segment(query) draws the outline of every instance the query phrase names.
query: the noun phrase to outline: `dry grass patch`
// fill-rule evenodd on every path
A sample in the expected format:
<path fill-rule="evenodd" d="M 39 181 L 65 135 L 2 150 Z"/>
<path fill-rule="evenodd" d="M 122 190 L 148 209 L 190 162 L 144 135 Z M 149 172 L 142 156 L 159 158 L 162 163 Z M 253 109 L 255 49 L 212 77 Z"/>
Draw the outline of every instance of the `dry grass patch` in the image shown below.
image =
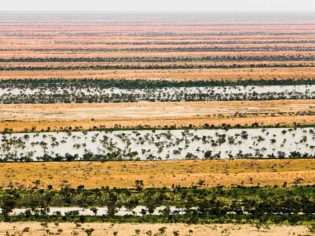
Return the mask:
<path fill-rule="evenodd" d="M 0 80 L 11 79 L 83 79 L 87 78 L 94 79 L 124 79 L 133 80 L 140 79 L 157 80 L 186 81 L 194 80 L 217 81 L 229 81 L 252 80 L 283 80 L 288 79 L 297 80 L 315 78 L 315 67 L 294 67 L 290 68 L 284 67 L 278 67 L 274 68 L 252 68 L 230 69 L 190 69 L 158 70 L 125 70 L 121 71 L 115 70 L 43 70 L 21 71 L 0 71 Z"/>
<path fill-rule="evenodd" d="M 190 161 L 127 161 L 107 162 L 103 163 L 97 162 L 64 162 L 42 163 L 12 163 L 0 164 L 0 186 L 4 188 L 9 187 L 24 187 L 29 188 L 33 187 L 36 180 L 40 180 L 40 186 L 46 188 L 49 184 L 58 189 L 63 186 L 68 185 L 74 188 L 82 184 L 87 188 L 99 188 L 105 186 L 123 188 L 133 188 L 136 180 L 143 180 L 145 187 L 171 187 L 175 185 L 186 186 L 199 186 L 201 181 L 205 181 L 201 187 L 213 187 L 219 185 L 231 186 L 236 185 L 252 186 L 260 184 L 260 186 L 272 185 L 293 185 L 297 179 L 301 179 L 300 184 L 307 185 L 315 184 L 315 159 L 302 159 L 300 160 L 250 160 Z"/>
<path fill-rule="evenodd" d="M 178 127 L 186 127 L 190 125 L 201 127 L 206 124 L 216 126 L 220 126 L 228 124 L 232 126 L 238 125 L 247 126 L 251 126 L 254 122 L 264 126 L 275 125 L 288 125 L 299 124 L 310 125 L 315 124 L 315 109 L 314 100 L 278 100 L 276 101 L 247 101 L 243 102 L 239 101 L 219 102 L 160 102 L 150 103 L 146 102 L 132 103 L 79 104 L 46 104 L 0 105 L 0 130 L 9 129 L 16 131 L 30 130 L 34 127 L 39 131 L 48 129 L 55 130 L 73 128 L 82 129 L 103 128 L 101 127 L 112 128 L 116 126 L 129 127 L 135 127 L 139 125 L 153 127 L 162 127 L 174 125 Z"/>

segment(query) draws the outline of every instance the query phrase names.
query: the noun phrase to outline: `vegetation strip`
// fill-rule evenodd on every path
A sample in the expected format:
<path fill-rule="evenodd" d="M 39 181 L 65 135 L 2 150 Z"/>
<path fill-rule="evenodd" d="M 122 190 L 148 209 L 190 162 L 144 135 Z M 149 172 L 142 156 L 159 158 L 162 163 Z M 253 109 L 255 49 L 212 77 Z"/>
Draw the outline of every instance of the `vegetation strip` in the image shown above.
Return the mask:
<path fill-rule="evenodd" d="M 178 87 L 147 89 L 122 89 L 113 87 L 111 88 L 100 88 L 96 86 L 87 88 L 85 84 L 74 84 L 69 87 L 57 85 L 47 86 L 39 85 L 39 86 L 19 88 L 17 86 L 4 88 L 0 88 L 0 103 L 5 104 L 35 104 L 76 103 L 95 103 L 118 102 L 138 102 L 142 101 L 159 102 L 199 101 L 217 101 L 268 100 L 299 99 L 311 99 L 315 98 L 315 85 L 283 86 L 243 86 L 205 87 Z"/>
<path fill-rule="evenodd" d="M 79 87 L 83 86 L 86 87 L 96 87 L 104 89 L 107 88 L 134 89 L 147 89 L 179 87 L 205 87 L 228 86 L 278 86 L 311 85 L 315 85 L 315 79 L 301 79 L 297 80 L 291 79 L 285 79 L 279 80 L 275 79 L 253 80 L 255 79 L 247 80 L 232 81 L 226 80 L 211 81 L 203 80 L 198 80 L 174 81 L 159 79 L 161 80 L 149 80 L 137 79 L 133 80 L 123 79 L 108 79 L 104 80 L 96 79 L 69 79 L 59 79 L 20 79 L 0 80 L 0 88 L 19 88 L 24 89 L 28 88 L 53 87 L 62 87 L 66 86 L 74 87 L 78 86 Z"/>
<path fill-rule="evenodd" d="M 314 222 L 315 204 L 314 200 L 315 193 L 314 186 L 278 188 L 245 187 L 225 188 L 220 187 L 209 189 L 186 188 L 176 187 L 172 189 L 163 188 L 161 189 L 143 189 L 143 184 L 139 181 L 135 184 L 135 189 L 107 189 L 109 188 L 85 190 L 83 186 L 73 189 L 65 187 L 58 192 L 52 189 L 44 190 L 35 188 L 31 190 L 18 189 L 4 190 L 0 190 L 0 207 L 2 210 L 2 219 L 7 220 L 11 219 L 16 220 L 40 220 L 83 221 L 87 220 L 96 221 L 136 222 L 150 222 L 155 219 L 159 222 L 224 223 L 230 222 L 237 223 L 248 223 L 257 220 L 261 223 L 278 223 L 301 224 L 304 222 Z M 64 215 L 49 216 L 47 210 L 53 206 L 78 206 L 94 210 L 94 207 L 107 206 L 107 217 L 90 216 L 86 218 L 78 215 L 75 211 L 71 213 Z M 124 207 L 131 209 L 139 205 L 145 206 L 148 208 L 140 213 L 144 216 L 116 216 L 118 207 Z M 43 208 L 34 215 L 30 211 L 18 216 L 10 216 L 10 212 L 17 207 L 23 207 L 33 209 Z M 169 207 L 172 206 L 180 207 L 184 209 L 185 214 L 172 213 Z M 161 215 L 157 216 L 151 215 L 158 205 L 167 207 L 161 211 Z"/>
<path fill-rule="evenodd" d="M 25 71 L 48 70 L 54 70 L 52 71 L 61 70 L 135 70 L 139 69 L 144 70 L 159 70 L 182 69 L 226 69 L 249 68 L 278 68 L 276 67 L 283 68 L 314 68 L 314 64 L 299 64 L 295 65 L 281 64 L 250 64 L 248 65 L 190 65 L 152 65 L 144 66 L 146 65 L 141 66 L 123 65 L 105 65 L 75 66 L 27 66 L 5 67 L 0 67 L 0 71 Z"/>

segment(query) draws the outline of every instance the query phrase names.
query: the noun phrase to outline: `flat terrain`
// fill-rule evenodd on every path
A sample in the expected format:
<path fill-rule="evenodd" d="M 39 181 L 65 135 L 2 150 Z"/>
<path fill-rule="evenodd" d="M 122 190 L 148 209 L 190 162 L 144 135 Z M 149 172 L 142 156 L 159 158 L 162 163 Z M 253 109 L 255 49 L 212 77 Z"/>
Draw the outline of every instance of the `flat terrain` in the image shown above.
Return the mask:
<path fill-rule="evenodd" d="M 256 24 L 251 21 L 229 21 L 227 17 L 210 19 L 206 16 L 192 19 L 188 17 L 185 23 L 175 17 L 171 17 L 167 19 L 144 17 L 131 17 L 132 21 L 118 19 L 110 21 L 102 17 L 96 20 L 91 18 L 78 20 L 63 19 L 59 16 L 40 17 L 35 21 L 30 19 L 17 21 L 8 18 L 0 21 L 0 80 L 7 79 L 49 79 L 53 78 L 68 79 L 88 78 L 93 79 L 117 79 L 192 80 L 223 80 L 227 81 L 254 80 L 312 79 L 315 77 L 314 56 L 315 37 L 313 19 L 306 20 L 305 23 L 288 20 L 281 22 L 281 27 L 275 22 L 270 23 L 262 22 Z M 209 64 L 218 68 L 208 68 Z M 137 68 L 129 68 L 130 64 Z M 168 68 L 160 67 L 168 64 Z"/>
<path fill-rule="evenodd" d="M 241 102 L 237 101 L 221 102 L 173 102 L 163 103 L 159 102 L 153 103 L 144 102 L 136 103 L 117 103 L 95 104 L 56 104 L 38 105 L 34 104 L 14 105 L 0 105 L 0 130 L 9 129 L 16 131 L 30 130 L 34 127 L 39 131 L 50 127 L 50 130 L 55 130 L 66 129 L 70 127 L 74 128 L 87 129 L 104 127 L 111 128 L 119 125 L 125 127 L 145 126 L 156 127 L 162 127 L 174 125 L 178 127 L 192 125 L 200 127 L 206 124 L 210 125 L 219 126 L 226 124 L 233 126 L 238 124 L 246 126 L 255 123 L 262 125 L 274 125 L 278 124 L 285 125 L 301 124 L 308 125 L 315 123 L 315 105 L 314 100 L 278 100 L 276 101 L 247 101 Z"/>
<path fill-rule="evenodd" d="M 0 186 L 5 188 L 9 186 L 18 187 L 33 187 L 36 180 L 40 180 L 40 186 L 45 188 L 50 184 L 57 189 L 63 186 L 68 185 L 75 188 L 80 185 L 84 185 L 87 188 L 98 188 L 106 186 L 121 188 L 133 188 L 136 180 L 144 180 L 144 187 L 170 187 L 177 185 L 190 187 L 194 185 L 199 186 L 199 181 L 204 179 L 204 184 L 199 187 L 213 187 L 219 185 L 231 186 L 232 185 L 238 185 L 251 186 L 260 184 L 260 186 L 271 185 L 282 185 L 286 181 L 288 186 L 295 184 L 297 180 L 299 184 L 308 185 L 315 184 L 315 159 L 301 159 L 299 160 L 244 160 L 222 161 L 171 161 L 155 162 L 145 161 L 131 162 L 127 161 L 121 162 L 70 162 L 62 163 L 58 162 L 48 163 L 12 163 L 0 164 Z"/>
<path fill-rule="evenodd" d="M 207 135 L 175 136 L 166 135 L 171 142 L 161 142 L 160 136 L 136 134 L 136 138 L 118 132 L 119 138 L 127 144 L 123 149 L 111 139 L 102 137 L 107 156 L 132 155 L 131 140 L 139 145 L 144 156 L 146 147 L 155 156 L 163 157 L 162 148 L 156 151 L 143 140 L 168 148 L 177 147 L 170 155 L 176 154 L 184 159 L 192 159 L 195 151 L 209 160 L 151 161 L 80 162 L 74 160 L 80 151 L 93 147 L 98 148 L 98 138 L 85 139 L 86 132 L 43 133 L 39 135 L 35 132 L 85 130 L 108 128 L 173 128 L 238 127 L 315 125 L 315 102 L 313 90 L 304 90 L 300 93 L 309 97 L 295 96 L 299 90 L 293 85 L 314 86 L 315 74 L 315 17 L 306 13 L 289 18 L 278 13 L 274 15 L 247 15 L 243 13 L 239 16 L 210 14 L 194 16 L 190 15 L 113 15 L 109 13 L 77 14 L 35 13 L 29 15 L 10 13 L 0 14 L 0 67 L 1 95 L 5 94 L 0 105 L 0 132 L 34 132 L 34 134 L 1 134 L 0 153 L 3 161 L 32 160 L 31 155 L 47 160 L 67 160 L 63 162 L 16 162 L 0 163 L 0 188 L 2 192 L 0 203 L 3 210 L 20 201 L 26 206 L 40 207 L 42 200 L 35 192 L 46 194 L 51 191 L 33 191 L 33 188 L 59 190 L 65 187 L 93 189 L 110 188 L 109 193 L 116 193 L 112 188 L 135 188 L 139 180 L 143 181 L 144 192 L 150 192 L 146 188 L 172 188 L 176 186 L 195 187 L 204 189 L 220 186 L 271 186 L 267 190 L 276 190 L 280 187 L 315 184 L 314 135 L 313 127 L 304 132 L 297 129 L 278 130 L 280 134 L 267 131 L 256 139 L 245 131 L 237 135 L 239 147 L 233 144 L 236 138 L 226 139 L 225 134 L 213 134 L 216 130 L 211 130 L 206 144 Z M 226 208 L 213 198 L 206 207 L 207 215 L 198 215 L 203 219 L 212 217 L 220 222 L 265 222 L 278 222 L 284 226 L 272 225 L 268 228 L 246 224 L 238 225 L 160 224 L 60 223 L 20 222 L 12 223 L 0 222 L 0 235 L 87 235 L 94 230 L 93 235 L 146 235 L 151 236 L 174 235 L 197 236 L 220 235 L 314 235 L 304 224 L 314 221 L 309 211 L 313 205 L 312 191 L 315 187 L 309 186 L 306 191 L 288 189 L 272 198 L 261 189 L 265 205 L 258 201 L 248 201 L 241 191 L 235 209 L 232 203 L 229 213 L 221 210 Z M 184 87 L 216 85 L 265 85 L 279 92 L 273 85 L 289 85 L 292 92 L 283 92 L 291 96 L 272 97 L 269 92 L 259 96 L 267 100 L 253 101 L 240 92 L 237 97 L 243 101 L 183 102 L 196 100 L 175 99 L 181 102 L 156 102 L 164 99 L 132 100 L 127 94 L 111 98 L 118 103 L 106 103 L 95 95 L 95 91 L 108 95 L 104 88 L 115 90 L 121 87 L 127 90 L 136 85 L 140 89 L 152 89 L 151 94 L 160 86 L 166 86 L 164 80 L 168 80 L 168 88 L 177 88 L 179 80 Z M 221 153 L 224 158 L 241 156 L 244 145 L 261 158 L 264 150 L 273 150 L 267 159 L 210 160 L 209 152 L 220 148 L 227 141 L 228 150 Z M 88 208 L 95 206 L 101 199 L 81 195 L 85 198 L 63 200 L 62 204 L 71 200 L 73 206 L 86 203 Z M 195 205 L 196 201 L 189 195 L 196 190 L 192 188 L 179 201 Z M 124 202 L 109 195 L 108 206 L 115 207 Z M 181 222 L 164 215 L 156 219 L 160 222 Z M 93 87 L 76 79 L 95 80 Z M 311 157 L 308 159 L 271 159 L 281 157 Z M 190 139 L 200 140 L 190 149 Z M 151 205 L 149 193 L 142 197 Z M 107 221 L 124 219 L 106 217 L 101 219 Z M 87 99 L 94 96 L 94 100 L 79 100 L 84 94 Z M 248 205 L 254 210 L 252 214 L 244 208 Z M 69 82 L 81 85 L 64 87 Z M 189 148 L 190 154 L 178 152 Z M 6 211 L 2 211 L 1 221 L 5 219 Z M 201 195 L 202 200 L 210 199 L 210 196 Z M 18 220 L 29 220 L 25 214 Z M 132 218 L 125 217 L 126 222 L 134 222 Z M 64 99 L 58 100 L 57 90 L 61 95 Z M 78 151 L 71 156 L 67 150 Z M 167 95 L 177 95 L 168 89 Z M 44 220 L 40 215 L 32 219 Z M 91 221 L 100 219 L 91 217 L 86 219 Z M 200 145 L 207 145 L 207 150 L 203 150 Z M 44 82 L 52 92 L 45 90 Z M 165 97 L 161 91 L 157 97 Z M 69 217 L 67 221 L 80 219 Z M 84 93 L 76 88 L 87 89 Z M 222 94 L 231 94 L 227 89 Z M 63 217 L 53 219 L 64 221 Z M 122 101 L 142 101 L 126 103 Z M 63 104 L 66 99 L 70 104 Z"/>
<path fill-rule="evenodd" d="M 179 69 L 169 70 L 165 69 L 161 70 L 156 70 L 152 69 L 148 70 L 113 70 L 43 70 L 26 70 L 0 71 L 0 80 L 17 79 L 57 79 L 61 78 L 66 79 L 83 79 L 87 78 L 96 79 L 124 79 L 133 80 L 137 79 L 156 80 L 185 81 L 197 80 L 214 81 L 229 81 L 254 80 L 286 80 L 284 79 L 299 80 L 313 78 L 315 77 L 315 68 L 311 67 L 299 68 L 300 67 L 282 68 L 275 68 L 252 68 L 230 69 Z"/>
<path fill-rule="evenodd" d="M 118 236 L 137 235 L 150 235 L 150 230 L 153 235 L 159 235 L 174 236 L 178 231 L 178 235 L 218 236 L 227 235 L 233 236 L 244 235 L 253 236 L 264 235 L 268 236 L 289 235 L 313 235 L 306 226 L 280 226 L 272 225 L 267 228 L 261 228 L 258 230 L 255 226 L 246 224 L 241 225 L 233 224 L 192 225 L 182 224 L 121 224 L 99 223 L 92 223 L 78 224 L 77 226 L 73 223 L 60 223 L 56 225 L 54 223 L 50 223 L 46 226 L 36 222 L 8 223 L 0 222 L 0 234 L 4 236 L 7 231 L 12 235 L 26 235 L 39 236 L 46 235 L 47 231 L 53 233 L 66 236 L 69 235 L 87 235 L 85 231 L 88 229 L 94 229 L 93 236 L 113 236 L 116 231 Z M 160 233 L 165 231 L 165 234 Z"/>

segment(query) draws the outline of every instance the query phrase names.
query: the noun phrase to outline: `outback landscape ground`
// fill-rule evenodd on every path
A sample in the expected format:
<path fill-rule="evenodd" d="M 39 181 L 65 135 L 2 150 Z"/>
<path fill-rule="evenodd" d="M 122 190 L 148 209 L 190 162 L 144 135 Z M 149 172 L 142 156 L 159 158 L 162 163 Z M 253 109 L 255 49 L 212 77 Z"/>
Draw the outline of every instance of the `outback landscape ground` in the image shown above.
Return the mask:
<path fill-rule="evenodd" d="M 4 223 L 0 223 L 1 233 L 12 232 L 18 234 L 39 236 L 50 232 L 59 235 L 87 235 L 86 231 L 90 229 L 95 229 L 92 234 L 97 236 L 108 235 L 113 235 L 118 231 L 117 235 L 132 235 L 137 234 L 144 235 L 148 234 L 157 235 L 165 235 L 170 236 L 177 233 L 180 235 L 194 235 L 207 236 L 210 234 L 215 236 L 226 235 L 256 235 L 257 231 L 256 227 L 248 225 L 196 225 L 174 224 L 130 224 L 112 224 L 106 223 L 104 224 L 96 223 L 81 224 L 65 223 L 41 225 L 38 223 L 16 223 L 10 224 Z M 263 228 L 259 230 L 260 234 L 271 236 L 278 235 L 305 235 L 309 234 L 308 228 L 304 226 L 272 226 L 268 228 Z"/>
<path fill-rule="evenodd" d="M 177 185 L 188 187 L 196 186 L 200 188 L 214 187 L 219 185 L 226 186 L 235 186 L 239 185 L 246 186 L 272 186 L 285 184 L 289 186 L 296 185 L 312 185 L 315 177 L 315 165 L 313 160 L 245 160 L 223 161 L 191 161 L 165 161 L 161 163 L 155 162 L 109 162 L 101 163 L 97 162 L 43 163 L 30 163 L 0 164 L 0 176 L 1 180 L 0 185 L 3 188 L 18 187 L 33 188 L 36 184 L 44 188 L 51 184 L 54 188 L 61 188 L 66 184 L 75 189 L 82 184 L 88 189 L 106 187 L 129 188 L 133 188 L 136 180 L 143 180 L 144 184 L 144 188 L 165 187 L 170 188 Z"/>
<path fill-rule="evenodd" d="M 218 14 L 141 14 L 122 15 L 110 13 L 81 14 L 71 13 L 5 13 L 0 16 L 0 235 L 251 235 L 314 235 L 315 226 L 315 17 L 307 14 L 288 15 Z"/>
<path fill-rule="evenodd" d="M 238 101 L 218 102 L 214 101 L 210 102 L 182 102 L 176 103 L 172 102 L 162 103 L 158 102 L 152 103 L 145 102 L 131 103 L 82 104 L 47 104 L 33 105 L 29 104 L 5 105 L 0 105 L 2 112 L 0 116 L 1 123 L 0 130 L 10 129 L 16 132 L 30 130 L 34 127 L 39 131 L 49 129 L 53 131 L 66 130 L 70 127 L 74 130 L 86 130 L 98 128 L 110 128 L 121 127 L 130 128 L 140 126 L 159 128 L 175 126 L 179 128 L 193 126 L 201 128 L 205 125 L 220 127 L 225 125 L 236 126 L 251 126 L 256 123 L 261 126 L 274 126 L 313 125 L 315 121 L 315 106 L 313 100 L 277 100 L 273 101 Z"/>

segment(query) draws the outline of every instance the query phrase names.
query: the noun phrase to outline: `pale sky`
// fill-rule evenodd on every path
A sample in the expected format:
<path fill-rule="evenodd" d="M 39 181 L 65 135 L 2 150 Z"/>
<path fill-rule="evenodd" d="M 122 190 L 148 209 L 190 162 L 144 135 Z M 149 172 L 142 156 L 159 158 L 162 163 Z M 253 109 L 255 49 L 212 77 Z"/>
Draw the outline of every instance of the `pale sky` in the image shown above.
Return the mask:
<path fill-rule="evenodd" d="M 315 11 L 315 0 L 2 0 L 0 4 L 0 11 L 10 10 L 25 11 L 50 10 L 51 11 L 128 11 L 210 11 L 284 11 Z"/>

